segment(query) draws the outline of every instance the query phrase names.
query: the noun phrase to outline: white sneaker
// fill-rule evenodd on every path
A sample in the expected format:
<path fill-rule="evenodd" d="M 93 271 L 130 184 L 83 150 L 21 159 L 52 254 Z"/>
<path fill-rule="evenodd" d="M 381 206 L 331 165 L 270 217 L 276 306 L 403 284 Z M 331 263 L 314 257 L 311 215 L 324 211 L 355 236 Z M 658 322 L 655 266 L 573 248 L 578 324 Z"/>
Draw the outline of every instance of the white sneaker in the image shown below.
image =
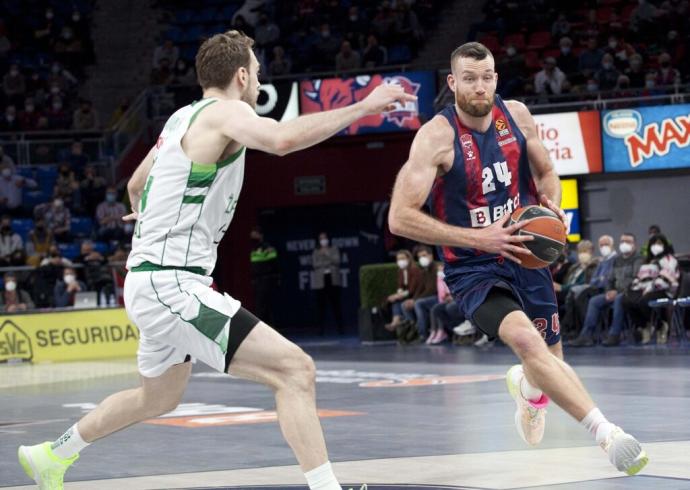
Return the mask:
<path fill-rule="evenodd" d="M 534 446 L 540 443 L 543 438 L 545 427 L 545 423 L 546 407 L 549 403 L 549 399 L 546 395 L 542 395 L 541 399 L 535 402 L 529 401 L 524 398 L 521 392 L 520 383 L 524 375 L 522 365 L 517 364 L 511 367 L 506 376 L 506 382 L 510 394 L 515 401 L 517 406 L 514 419 L 517 431 L 521 438 L 529 445 Z"/>
<path fill-rule="evenodd" d="M 469 320 L 465 320 L 457 326 L 453 328 L 453 331 L 456 335 L 461 336 L 471 335 L 476 333 L 476 328 Z"/>
<path fill-rule="evenodd" d="M 611 432 L 601 446 L 608 455 L 610 461 L 619 471 L 624 472 L 631 476 L 636 474 L 648 464 L 648 457 L 645 451 L 641 447 L 640 443 L 632 436 L 624 432 L 621 428 L 616 426 Z"/>
<path fill-rule="evenodd" d="M 485 333 L 481 338 L 476 341 L 475 341 L 473 345 L 476 347 L 480 347 L 485 345 L 489 343 L 489 339 L 487 335 Z"/>

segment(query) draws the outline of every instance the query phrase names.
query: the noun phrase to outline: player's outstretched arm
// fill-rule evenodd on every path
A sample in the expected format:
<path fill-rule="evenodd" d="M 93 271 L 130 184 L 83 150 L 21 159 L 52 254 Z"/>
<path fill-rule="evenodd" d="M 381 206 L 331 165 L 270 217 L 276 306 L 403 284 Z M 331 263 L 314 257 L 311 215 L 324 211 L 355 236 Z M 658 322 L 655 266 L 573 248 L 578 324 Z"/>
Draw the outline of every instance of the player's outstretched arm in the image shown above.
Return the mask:
<path fill-rule="evenodd" d="M 453 146 L 454 133 L 444 118 L 437 116 L 419 130 L 413 142 L 408 160 L 399 172 L 394 187 L 389 216 L 389 226 L 392 233 L 410 238 L 423 243 L 479 249 L 489 253 L 497 253 L 509 259 L 521 263 L 516 254 L 532 254 L 527 249 L 520 246 L 519 242 L 531 240 L 532 236 L 520 236 L 513 234 L 530 221 L 524 221 L 510 226 L 504 227 L 510 215 L 486 228 L 476 229 L 453 226 L 433 218 L 421 210 L 437 176 L 443 170 L 443 165 L 452 163 L 454 154 Z"/>
<path fill-rule="evenodd" d="M 153 165 L 154 161 L 154 157 L 155 147 L 152 147 L 135 171 L 128 182 L 127 188 L 133 213 L 127 215 L 122 218 L 125 221 L 133 221 L 137 219 L 138 215 L 139 205 L 146 181 Z"/>
<path fill-rule="evenodd" d="M 240 101 L 225 101 L 215 111 L 222 110 L 226 115 L 220 126 L 223 134 L 247 147 L 278 155 L 282 155 L 312 146 L 334 135 L 363 116 L 379 113 L 391 109 L 395 102 L 403 103 L 416 100 L 416 96 L 405 93 L 402 87 L 395 85 L 379 85 L 366 98 L 350 106 L 329 111 L 302 116 L 290 121 L 278 122 L 269 118 L 259 117 L 249 105 Z"/>

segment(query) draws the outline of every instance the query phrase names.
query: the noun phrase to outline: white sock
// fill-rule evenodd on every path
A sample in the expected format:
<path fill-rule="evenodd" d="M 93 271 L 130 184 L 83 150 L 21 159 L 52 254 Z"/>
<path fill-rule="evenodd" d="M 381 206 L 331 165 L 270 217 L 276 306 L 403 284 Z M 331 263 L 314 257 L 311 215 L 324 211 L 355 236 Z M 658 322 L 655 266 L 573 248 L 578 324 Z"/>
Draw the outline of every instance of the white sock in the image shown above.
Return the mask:
<path fill-rule="evenodd" d="M 309 471 L 305 475 L 310 490 L 342 490 L 342 488 L 338 482 L 333 472 L 330 462 L 326 462 L 320 466 Z"/>
<path fill-rule="evenodd" d="M 536 401 L 540 400 L 544 393 L 539 389 L 531 385 L 524 374 L 522 366 L 520 366 L 520 369 L 513 372 L 513 384 L 518 384 L 520 387 L 520 391 L 523 398 L 529 401 Z"/>
<path fill-rule="evenodd" d="M 615 427 L 615 425 L 609 422 L 598 408 L 594 407 L 579 423 L 588 430 L 595 438 L 598 444 L 604 442 L 610 433 Z"/>
<path fill-rule="evenodd" d="M 76 423 L 66 431 L 62 436 L 52 443 L 51 448 L 56 456 L 65 459 L 72 457 L 90 444 L 90 443 L 84 441 L 79 432 L 77 423 Z"/>

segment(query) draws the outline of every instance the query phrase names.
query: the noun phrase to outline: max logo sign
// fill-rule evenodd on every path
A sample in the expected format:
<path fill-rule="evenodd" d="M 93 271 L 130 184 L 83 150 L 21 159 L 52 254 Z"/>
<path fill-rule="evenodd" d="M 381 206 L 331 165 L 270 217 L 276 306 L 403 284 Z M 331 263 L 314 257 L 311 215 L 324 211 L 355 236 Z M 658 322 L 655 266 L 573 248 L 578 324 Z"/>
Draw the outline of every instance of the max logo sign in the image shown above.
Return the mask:
<path fill-rule="evenodd" d="M 20 360 L 31 361 L 33 357 L 33 352 L 30 337 L 25 333 L 12 321 L 6 320 L 0 327 L 0 362 L 6 362 L 10 360 Z"/>

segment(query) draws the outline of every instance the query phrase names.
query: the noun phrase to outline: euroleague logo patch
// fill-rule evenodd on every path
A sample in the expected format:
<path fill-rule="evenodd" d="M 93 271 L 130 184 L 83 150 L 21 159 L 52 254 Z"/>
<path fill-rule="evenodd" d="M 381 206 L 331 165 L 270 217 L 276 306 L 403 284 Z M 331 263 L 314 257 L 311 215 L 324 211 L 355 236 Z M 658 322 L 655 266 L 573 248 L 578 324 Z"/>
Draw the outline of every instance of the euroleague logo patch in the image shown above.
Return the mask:
<path fill-rule="evenodd" d="M 506 136 L 510 134 L 510 131 L 507 126 L 506 121 L 502 118 L 498 118 L 495 123 L 495 127 L 500 137 L 502 137 Z"/>

